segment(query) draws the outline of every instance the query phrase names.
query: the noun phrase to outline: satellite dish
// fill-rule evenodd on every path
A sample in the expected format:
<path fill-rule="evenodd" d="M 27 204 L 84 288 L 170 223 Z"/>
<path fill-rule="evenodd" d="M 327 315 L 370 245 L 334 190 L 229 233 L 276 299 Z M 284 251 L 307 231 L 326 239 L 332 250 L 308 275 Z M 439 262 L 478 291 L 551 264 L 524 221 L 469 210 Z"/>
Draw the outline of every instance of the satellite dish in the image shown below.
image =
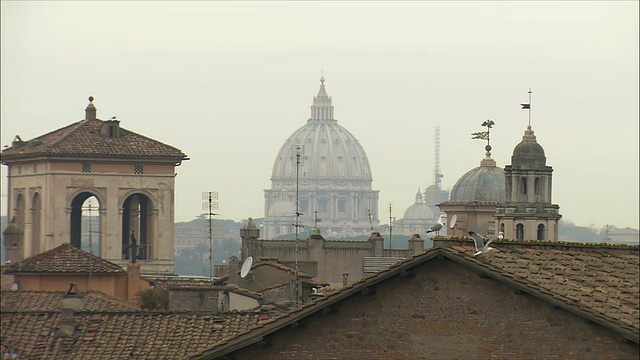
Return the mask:
<path fill-rule="evenodd" d="M 455 226 L 457 221 L 457 215 L 454 214 L 451 219 L 449 225 L 452 230 Z"/>
<path fill-rule="evenodd" d="M 250 271 L 253 264 L 253 259 L 250 255 L 244 262 L 242 266 L 240 274 L 243 279 L 247 276 Z"/>

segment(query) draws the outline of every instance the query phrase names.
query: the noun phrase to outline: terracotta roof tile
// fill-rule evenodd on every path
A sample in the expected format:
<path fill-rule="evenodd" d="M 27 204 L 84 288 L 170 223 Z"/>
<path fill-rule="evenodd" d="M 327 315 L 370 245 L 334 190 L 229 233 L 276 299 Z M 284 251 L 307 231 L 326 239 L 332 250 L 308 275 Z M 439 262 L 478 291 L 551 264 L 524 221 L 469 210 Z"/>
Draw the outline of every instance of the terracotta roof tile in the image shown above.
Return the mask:
<path fill-rule="evenodd" d="M 85 274 L 91 272 L 95 274 L 124 274 L 127 272 L 119 266 L 108 261 L 77 248 L 68 243 L 65 243 L 55 248 L 28 258 L 19 263 L 8 265 L 5 271 L 8 274 L 48 273 L 53 273 L 57 274 L 64 273 L 78 273 Z"/>
<path fill-rule="evenodd" d="M 5 353 L 11 342 L 22 358 L 73 359 L 121 359 L 125 358 L 146 359 L 179 359 L 186 358 L 188 354 L 196 353 L 244 333 L 259 323 L 261 313 L 205 314 L 173 313 L 81 313 L 74 316 L 76 324 L 76 337 L 62 336 L 59 332 L 61 313 L 15 313 L 3 314 L 0 353 Z"/>
<path fill-rule="evenodd" d="M 51 292 L 43 291 L 1 291 L 0 296 L 1 301 L 0 308 L 1 313 L 18 312 L 60 312 L 62 309 L 62 298 L 67 293 L 60 291 Z M 140 307 L 132 303 L 95 291 L 85 294 L 84 306 L 82 311 L 88 312 L 92 311 L 99 312 L 140 311 Z"/>
<path fill-rule="evenodd" d="M 2 151 L 2 161 L 30 155 L 69 155 L 112 156 L 167 157 L 181 159 L 187 159 L 185 154 L 178 149 L 120 127 L 120 137 L 110 138 L 101 135 L 100 129 L 106 121 L 97 120 L 83 120 L 43 135 L 28 141 L 22 142 Z"/>
<path fill-rule="evenodd" d="M 3 265 L 1 266 L 0 267 L 0 290 L 5 291 L 10 291 L 12 288 L 15 281 L 14 275 L 10 274 L 5 274 L 4 270 L 8 267 L 4 265 Z"/>
<path fill-rule="evenodd" d="M 495 253 L 473 257 L 466 254 L 456 253 L 472 261 L 478 263 L 505 276 L 512 277 L 518 282 L 558 298 L 573 301 L 586 311 L 630 330 L 636 333 L 640 333 L 640 304 L 638 288 L 640 281 L 638 270 L 640 263 L 638 254 L 630 255 L 606 252 L 607 247 L 603 246 L 600 253 L 590 251 L 570 250 L 560 250 L 551 248 L 539 249 L 529 249 L 505 247 Z"/>

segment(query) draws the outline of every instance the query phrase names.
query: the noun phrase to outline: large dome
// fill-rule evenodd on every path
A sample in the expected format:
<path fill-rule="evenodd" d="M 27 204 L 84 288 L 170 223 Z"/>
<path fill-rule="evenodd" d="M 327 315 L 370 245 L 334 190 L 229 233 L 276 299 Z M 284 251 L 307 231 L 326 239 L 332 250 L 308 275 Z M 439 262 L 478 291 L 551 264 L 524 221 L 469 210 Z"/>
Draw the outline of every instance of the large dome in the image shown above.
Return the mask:
<path fill-rule="evenodd" d="M 534 133 L 530 126 L 529 126 L 525 132 L 523 139 L 514 149 L 512 157 L 512 167 L 537 168 L 546 167 L 546 159 L 544 150 L 541 145 L 537 143 Z"/>
<path fill-rule="evenodd" d="M 450 196 L 450 201 L 466 201 L 489 202 L 505 202 L 505 179 L 504 170 L 496 165 L 495 160 L 488 157 L 483 159 L 480 166 L 469 171 L 460 178 L 453 187 Z"/>
<path fill-rule="evenodd" d="M 321 79 L 321 88 L 311 108 L 312 112 L 311 118 L 307 120 L 307 124 L 295 131 L 286 141 L 280 150 L 274 163 L 272 174 L 272 180 L 296 179 L 296 147 L 302 145 L 301 165 L 298 171 L 300 179 L 307 178 L 316 179 L 320 178 L 331 179 L 346 179 L 372 180 L 371 169 L 366 153 L 356 138 L 348 131 L 333 119 L 333 107 L 324 87 L 324 79 Z"/>
<path fill-rule="evenodd" d="M 372 181 L 371 166 L 363 148 L 355 137 L 335 121 L 332 101 L 325 89 L 324 78 L 321 78 L 320 91 L 313 98 L 310 118 L 286 140 L 276 156 L 271 175 L 271 189 L 265 189 L 265 218 L 263 224 L 265 238 L 294 233 L 291 221 L 285 222 L 285 213 L 295 214 L 295 210 L 288 210 L 297 202 L 300 214 L 298 219 L 303 226 L 313 224 L 327 234 L 334 233 L 344 236 L 369 233 L 372 225 L 378 224 L 378 190 L 372 190 Z M 283 201 L 282 190 L 288 190 Z M 296 166 L 298 158 L 301 166 Z"/>

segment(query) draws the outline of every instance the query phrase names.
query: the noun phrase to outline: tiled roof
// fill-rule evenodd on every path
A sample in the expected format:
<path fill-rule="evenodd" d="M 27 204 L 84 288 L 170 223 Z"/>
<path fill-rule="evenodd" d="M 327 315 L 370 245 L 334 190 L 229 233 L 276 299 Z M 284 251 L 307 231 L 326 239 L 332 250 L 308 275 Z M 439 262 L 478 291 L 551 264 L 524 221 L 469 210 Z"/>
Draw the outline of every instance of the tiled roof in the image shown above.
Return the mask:
<path fill-rule="evenodd" d="M 1 301 L 0 310 L 3 314 L 15 312 L 60 312 L 62 309 L 62 298 L 67 293 L 60 291 L 51 292 L 43 291 L 1 291 L 0 296 Z M 80 311 L 87 312 L 112 312 L 135 311 L 140 310 L 139 306 L 97 291 L 90 291 L 84 295 L 84 308 Z"/>
<path fill-rule="evenodd" d="M 4 354 L 11 343 L 21 358 L 42 359 L 184 359 L 189 354 L 200 352 L 224 340 L 245 332 L 250 328 L 268 321 L 269 315 L 264 313 L 203 314 L 179 313 L 77 313 L 74 317 L 76 324 L 76 336 L 64 336 L 57 330 L 61 324 L 61 313 L 21 313 L 3 314 L 1 322 L 2 328 L 0 353 Z"/>
<path fill-rule="evenodd" d="M 8 267 L 3 265 L 1 266 L 0 267 L 0 290 L 4 291 L 8 291 L 11 290 L 14 284 L 15 280 L 14 275 L 10 274 L 5 274 L 4 270 Z"/>
<path fill-rule="evenodd" d="M 5 272 L 9 274 L 31 274 L 35 273 L 42 274 L 78 273 L 109 274 L 124 274 L 127 272 L 119 266 L 115 264 L 77 248 L 68 243 L 65 243 L 55 248 L 28 258 L 19 263 L 15 263 L 7 266 Z"/>
<path fill-rule="evenodd" d="M 560 250 L 556 248 L 505 247 L 496 252 L 491 252 L 485 255 L 476 257 L 471 256 L 476 250 L 470 246 L 454 246 L 452 252 L 458 256 L 493 271 L 497 274 L 510 278 L 526 287 L 540 292 L 573 305 L 594 316 L 638 334 L 640 329 L 639 297 L 640 293 L 639 258 L 638 253 L 626 254 L 610 251 L 605 247 L 600 251 Z"/>
<path fill-rule="evenodd" d="M 112 156 L 159 157 L 167 157 L 181 159 L 187 159 L 186 155 L 178 149 L 155 140 L 122 128 L 118 137 L 110 138 L 102 135 L 100 130 L 105 121 L 97 120 L 83 120 L 27 141 L 14 143 L 12 147 L 5 149 L 2 153 L 3 161 L 31 155 L 63 155 Z"/>
<path fill-rule="evenodd" d="M 640 306 L 639 287 L 640 281 L 638 271 L 640 259 L 638 246 L 625 246 L 622 252 L 618 251 L 622 246 L 596 245 L 592 244 L 581 251 L 579 246 L 536 242 L 544 246 L 528 248 L 515 246 L 502 248 L 498 251 L 473 257 L 471 245 L 460 245 L 449 248 L 431 248 L 402 260 L 377 273 L 371 274 L 334 292 L 314 300 L 268 321 L 261 327 L 228 339 L 199 354 L 194 354 L 192 358 L 209 358 L 228 354 L 292 323 L 321 310 L 369 287 L 439 256 L 445 257 L 471 267 L 496 279 L 588 319 L 622 334 L 626 338 L 637 343 L 640 339 L 639 310 Z M 499 242 L 491 245 L 499 248 Z"/>

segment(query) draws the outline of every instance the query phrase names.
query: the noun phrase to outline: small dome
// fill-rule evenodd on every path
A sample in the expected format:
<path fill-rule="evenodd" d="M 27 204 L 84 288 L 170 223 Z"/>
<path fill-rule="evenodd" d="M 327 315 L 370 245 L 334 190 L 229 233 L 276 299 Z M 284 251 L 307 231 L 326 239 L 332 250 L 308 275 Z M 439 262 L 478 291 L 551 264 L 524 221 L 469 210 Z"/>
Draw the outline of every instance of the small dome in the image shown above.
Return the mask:
<path fill-rule="evenodd" d="M 523 139 L 514 149 L 511 161 L 513 167 L 535 168 L 546 167 L 546 159 L 544 150 L 541 145 L 537 143 L 534 133 L 530 126 L 529 126 L 525 132 Z"/>
<path fill-rule="evenodd" d="M 415 204 L 406 209 L 404 215 L 403 220 L 429 220 L 435 217 L 432 211 L 428 205 L 424 204 Z"/>
<path fill-rule="evenodd" d="M 433 212 L 428 205 L 423 202 L 423 198 L 422 194 L 419 189 L 416 195 L 415 203 L 408 208 L 407 209 L 404 214 L 403 220 L 429 220 L 434 218 Z"/>
<path fill-rule="evenodd" d="M 451 192 L 450 201 L 467 201 L 490 202 L 505 202 L 505 177 L 503 169 L 495 165 L 495 161 L 489 157 L 481 161 L 481 166 L 475 168 L 469 171 L 460 178 L 453 187 Z"/>

